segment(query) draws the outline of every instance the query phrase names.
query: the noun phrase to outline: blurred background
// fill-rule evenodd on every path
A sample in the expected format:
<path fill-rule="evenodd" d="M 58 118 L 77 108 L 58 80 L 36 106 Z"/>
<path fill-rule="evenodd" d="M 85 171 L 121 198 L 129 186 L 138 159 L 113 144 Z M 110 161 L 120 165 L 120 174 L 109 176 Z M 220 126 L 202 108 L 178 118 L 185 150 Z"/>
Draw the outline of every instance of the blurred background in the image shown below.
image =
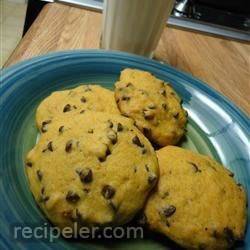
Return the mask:
<path fill-rule="evenodd" d="M 250 42 L 250 0 L 180 0 L 176 0 L 175 6 L 171 16 L 168 21 L 168 25 L 178 28 L 193 30 L 208 33 L 212 35 L 218 35 L 227 38 Z M 0 32 L 1 46 L 1 53 L 0 69 L 13 51 L 22 37 L 36 18 L 43 6 L 49 2 L 59 2 L 65 4 L 72 4 L 80 7 L 93 9 L 97 11 L 102 11 L 103 5 L 103 0 L 31 0 L 0 0 L 1 8 L 0 22 L 1 28 Z"/>
<path fill-rule="evenodd" d="M 27 1 L 25 0 L 0 0 L 1 8 L 1 14 L 0 23 L 1 27 L 0 31 L 1 47 L 1 53 L 0 67 L 2 67 L 4 63 L 17 45 L 22 36 L 25 19 L 27 5 Z"/>

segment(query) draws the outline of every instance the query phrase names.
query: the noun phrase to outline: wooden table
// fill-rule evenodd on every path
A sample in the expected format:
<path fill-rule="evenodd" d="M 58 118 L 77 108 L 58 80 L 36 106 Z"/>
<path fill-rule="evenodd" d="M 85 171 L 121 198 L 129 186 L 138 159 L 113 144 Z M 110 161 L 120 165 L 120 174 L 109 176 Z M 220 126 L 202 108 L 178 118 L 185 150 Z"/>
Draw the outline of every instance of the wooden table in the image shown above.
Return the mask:
<path fill-rule="evenodd" d="M 250 45 L 245 43 L 227 40 L 210 36 L 203 34 L 166 27 L 163 33 L 155 53 L 155 59 L 161 60 L 175 67 L 191 74 L 203 80 L 226 96 L 247 113 L 250 114 Z M 44 54 L 48 52 L 70 49 L 95 48 L 99 48 L 99 43 L 101 23 L 101 14 L 91 11 L 54 3 L 46 5 L 38 17 L 29 30 L 20 42 L 15 50 L 4 66 L 8 66 L 19 61 L 38 55 Z"/>

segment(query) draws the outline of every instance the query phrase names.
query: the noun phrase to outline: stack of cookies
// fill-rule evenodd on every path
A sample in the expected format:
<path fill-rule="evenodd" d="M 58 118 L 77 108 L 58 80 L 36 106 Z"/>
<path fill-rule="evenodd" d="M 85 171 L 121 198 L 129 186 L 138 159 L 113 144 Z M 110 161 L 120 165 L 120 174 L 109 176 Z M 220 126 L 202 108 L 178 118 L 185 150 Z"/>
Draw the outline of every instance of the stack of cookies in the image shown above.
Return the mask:
<path fill-rule="evenodd" d="M 242 186 L 236 184 L 232 173 L 212 159 L 175 146 L 186 132 L 187 113 L 182 107 L 180 99 L 169 84 L 158 79 L 148 72 L 126 68 L 121 73 L 119 81 L 115 85 L 115 93 L 98 85 L 82 85 L 74 89 L 55 92 L 41 102 L 36 113 L 36 123 L 41 135 L 37 143 L 26 157 L 26 170 L 32 192 L 36 201 L 49 219 L 56 225 L 62 228 L 69 226 L 75 229 L 74 224 L 78 226 L 113 226 L 122 225 L 132 220 L 137 213 L 142 213 L 146 221 L 145 226 L 166 236 L 184 247 L 216 249 L 231 247 L 235 241 L 243 239 L 246 221 L 246 196 Z M 160 149 L 155 151 L 154 147 Z"/>

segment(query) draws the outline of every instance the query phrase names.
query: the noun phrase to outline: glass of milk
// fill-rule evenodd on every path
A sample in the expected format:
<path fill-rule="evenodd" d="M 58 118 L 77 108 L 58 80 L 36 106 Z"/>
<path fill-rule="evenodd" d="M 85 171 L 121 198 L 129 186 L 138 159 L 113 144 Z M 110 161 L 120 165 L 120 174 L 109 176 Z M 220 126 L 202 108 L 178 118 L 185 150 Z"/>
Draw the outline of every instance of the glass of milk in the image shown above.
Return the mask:
<path fill-rule="evenodd" d="M 159 40 L 164 27 L 173 7 L 175 0 L 104 0 L 103 24 L 100 45 L 102 49 L 119 50 L 142 55 L 148 57 L 152 57 Z"/>

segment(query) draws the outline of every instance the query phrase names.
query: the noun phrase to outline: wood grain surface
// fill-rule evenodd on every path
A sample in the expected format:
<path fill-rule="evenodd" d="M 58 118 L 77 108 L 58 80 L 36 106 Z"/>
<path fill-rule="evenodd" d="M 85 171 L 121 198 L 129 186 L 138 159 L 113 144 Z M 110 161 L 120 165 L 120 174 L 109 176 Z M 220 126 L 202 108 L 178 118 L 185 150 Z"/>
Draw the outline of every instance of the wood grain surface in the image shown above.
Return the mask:
<path fill-rule="evenodd" d="M 226 96 L 248 114 L 250 114 L 250 45 L 246 43 L 232 41 L 199 33 L 166 27 L 163 33 L 155 53 L 155 59 L 166 62 L 175 67 L 191 74 L 199 78 Z M 54 3 L 46 5 L 36 20 L 21 41 L 6 63 L 5 67 L 25 59 L 50 52 L 70 49 L 99 48 L 100 33 L 101 25 L 101 14 L 91 11 Z"/>

